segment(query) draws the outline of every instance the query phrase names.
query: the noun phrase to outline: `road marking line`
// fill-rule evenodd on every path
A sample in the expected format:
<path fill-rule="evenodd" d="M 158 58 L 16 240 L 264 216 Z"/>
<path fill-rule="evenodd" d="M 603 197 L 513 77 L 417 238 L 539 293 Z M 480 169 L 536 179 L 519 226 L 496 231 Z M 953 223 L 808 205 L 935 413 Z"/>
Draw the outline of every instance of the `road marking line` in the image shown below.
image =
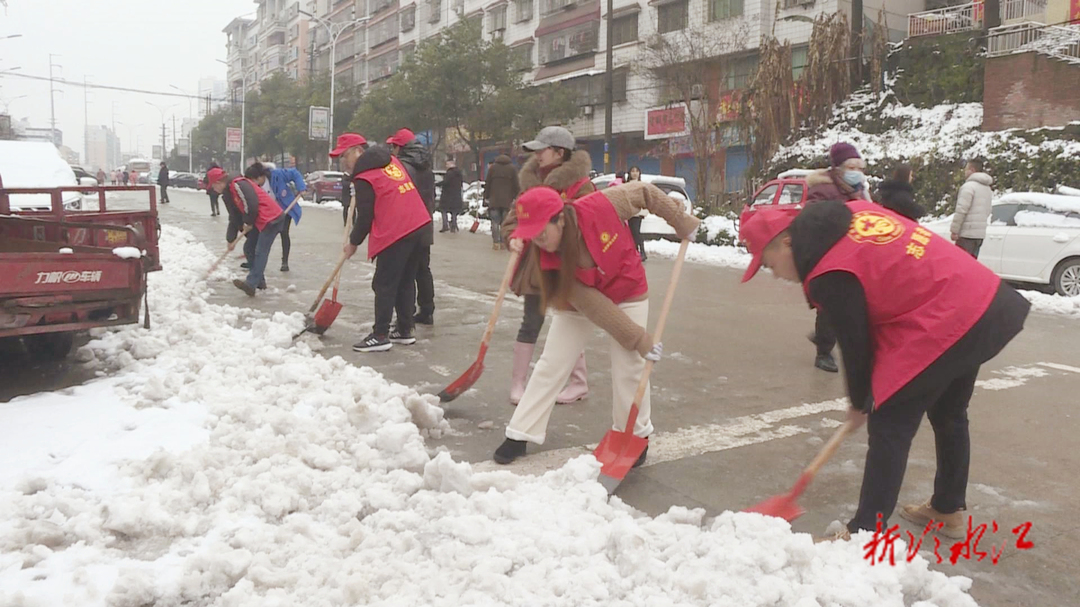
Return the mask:
<path fill-rule="evenodd" d="M 1080 374 L 1080 368 L 1056 363 L 1040 362 L 1039 365 L 1050 368 L 1058 370 Z"/>

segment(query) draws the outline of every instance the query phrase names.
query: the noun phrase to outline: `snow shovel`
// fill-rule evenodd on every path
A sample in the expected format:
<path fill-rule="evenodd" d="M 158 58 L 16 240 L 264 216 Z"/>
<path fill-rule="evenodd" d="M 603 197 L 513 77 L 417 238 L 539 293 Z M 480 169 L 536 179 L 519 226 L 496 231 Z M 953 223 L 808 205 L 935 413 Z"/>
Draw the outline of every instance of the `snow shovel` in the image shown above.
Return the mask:
<path fill-rule="evenodd" d="M 227 256 L 234 250 L 235 246 L 248 232 L 249 228 L 244 227 L 234 240 L 229 243 L 226 250 L 210 267 L 204 275 L 203 280 L 208 280 L 210 276 Z"/>
<path fill-rule="evenodd" d="M 784 519 L 790 522 L 802 515 L 805 511 L 796 501 L 805 490 L 818 471 L 833 455 L 845 438 L 856 429 L 858 423 L 849 420 L 841 426 L 824 446 L 819 453 L 804 470 L 793 487 L 789 492 L 771 497 L 744 511 L 758 513 Z"/>
<path fill-rule="evenodd" d="M 639 412 L 639 405 L 645 394 L 654 362 L 647 359 L 635 396 L 624 431 L 608 430 L 593 454 L 602 465 L 599 480 L 611 495 L 648 446 L 647 439 L 635 436 L 633 432 Z M 684 238 L 681 244 L 668 288 L 658 320 L 654 337 L 655 342 L 661 342 L 668 314 L 670 310 L 683 263 L 690 241 Z"/>
<path fill-rule="evenodd" d="M 440 401 L 444 403 L 452 401 L 472 387 L 484 370 L 483 362 L 500 312 L 501 307 L 518 262 L 520 252 L 512 252 L 505 271 L 495 302 L 492 313 L 481 341 L 478 357 L 472 365 L 458 378 L 439 393 Z"/>
<path fill-rule="evenodd" d="M 320 290 L 307 315 L 308 323 L 302 331 L 293 337 L 294 341 L 306 332 L 323 335 L 339 314 L 343 306 L 337 299 L 342 269 L 348 258 L 343 252 L 333 271 Z M 350 206 L 342 241 L 347 242 L 352 229 L 356 200 L 353 194 Z M 334 285 L 331 300 L 322 300 L 332 281 Z"/>
<path fill-rule="evenodd" d="M 480 223 L 479 219 L 474 219 L 474 221 L 469 230 L 471 234 L 472 233 L 476 233 L 480 225 Z"/>

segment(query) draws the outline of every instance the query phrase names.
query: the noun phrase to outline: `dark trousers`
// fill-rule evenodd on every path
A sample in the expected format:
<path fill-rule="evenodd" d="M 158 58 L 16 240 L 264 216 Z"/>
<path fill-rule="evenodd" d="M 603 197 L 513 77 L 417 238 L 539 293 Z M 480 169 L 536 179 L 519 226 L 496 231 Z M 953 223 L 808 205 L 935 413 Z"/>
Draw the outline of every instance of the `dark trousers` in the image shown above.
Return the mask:
<path fill-rule="evenodd" d="M 457 222 L 458 211 L 454 210 L 453 211 L 443 210 L 442 213 L 442 231 L 450 230 L 455 233 L 458 229 Z"/>
<path fill-rule="evenodd" d="M 387 336 L 396 310 L 397 316 L 397 327 L 403 333 L 411 332 L 414 322 L 416 295 L 416 276 L 421 256 L 421 232 L 418 230 L 402 238 L 379 253 L 375 260 L 377 267 L 371 284 L 375 295 L 375 317 L 373 334 L 383 336 Z"/>
<path fill-rule="evenodd" d="M 540 333 L 544 322 L 545 316 L 541 308 L 541 295 L 526 294 L 524 297 L 524 316 L 517 337 L 517 341 L 522 343 L 533 344 L 537 342 Z"/>
<path fill-rule="evenodd" d="M 434 289 L 433 278 L 430 267 L 431 245 L 421 245 L 420 257 L 416 274 L 416 294 L 418 311 L 421 316 L 432 316 L 435 309 L 434 298 Z"/>
<path fill-rule="evenodd" d="M 967 411 L 978 373 L 977 367 L 915 394 L 891 399 L 870 414 L 867 422 L 869 447 L 866 458 L 858 509 L 847 527 L 852 532 L 859 530 L 875 530 L 879 512 L 885 525 L 895 508 L 906 468 L 911 443 L 926 412 L 935 436 L 937 467 L 931 506 L 940 513 L 949 514 L 966 507 L 966 495 L 970 458 L 970 443 Z"/>
<path fill-rule="evenodd" d="M 243 252 L 245 256 L 247 264 L 250 266 L 253 262 L 254 259 L 259 236 L 259 230 L 253 226 L 252 228 L 245 236 L 245 241 L 243 247 Z"/>
<path fill-rule="evenodd" d="M 491 224 L 491 231 L 492 239 L 494 244 L 503 244 L 504 238 L 501 229 L 502 222 L 504 221 L 507 211 L 505 208 L 489 208 L 489 216 Z"/>
<path fill-rule="evenodd" d="M 170 201 L 168 195 L 167 189 L 168 185 L 164 184 L 159 185 L 161 202 L 164 203 L 169 203 Z"/>
<path fill-rule="evenodd" d="M 628 224 L 640 256 L 644 259 L 646 256 L 644 242 L 644 238 L 641 233 L 641 226 L 643 217 L 639 216 L 635 216 L 628 219 Z"/>
<path fill-rule="evenodd" d="M 219 194 L 211 190 L 209 194 L 210 204 L 211 208 L 212 216 L 220 215 L 219 206 Z"/>
<path fill-rule="evenodd" d="M 957 239 L 956 244 L 963 250 L 977 259 L 984 239 L 974 239 L 961 237 Z"/>
<path fill-rule="evenodd" d="M 813 340 L 816 346 L 818 355 L 831 355 L 837 341 L 836 337 L 832 329 L 820 311 L 816 312 L 815 331 Z"/>
<path fill-rule="evenodd" d="M 289 233 L 292 223 L 292 219 L 286 215 L 284 218 L 284 225 L 280 233 L 282 248 L 282 265 L 287 267 L 291 246 L 291 239 Z"/>

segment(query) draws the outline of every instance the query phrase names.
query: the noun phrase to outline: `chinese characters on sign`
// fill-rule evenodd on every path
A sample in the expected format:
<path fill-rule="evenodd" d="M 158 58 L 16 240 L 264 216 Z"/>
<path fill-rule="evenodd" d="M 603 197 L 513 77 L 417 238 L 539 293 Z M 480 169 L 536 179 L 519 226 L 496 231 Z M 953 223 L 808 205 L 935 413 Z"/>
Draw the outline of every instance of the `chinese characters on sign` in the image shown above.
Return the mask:
<path fill-rule="evenodd" d="M 328 140 L 330 136 L 329 133 L 329 107 L 309 106 L 309 140 Z"/>
<path fill-rule="evenodd" d="M 688 113 L 685 104 L 679 104 L 668 107 L 655 108 L 647 110 L 647 123 L 644 139 L 649 140 L 684 136 L 689 134 L 688 121 Z"/>
<path fill-rule="evenodd" d="M 979 549 L 979 544 L 990 529 L 990 535 L 996 535 L 999 530 L 998 522 L 993 520 L 989 526 L 985 523 L 973 526 L 973 519 L 969 515 L 965 540 L 957 542 L 951 546 L 947 557 L 940 554 L 941 540 L 935 535 L 933 552 L 937 564 L 941 564 L 947 558 L 950 564 L 955 565 L 960 559 L 981 562 L 989 556 L 990 563 L 997 564 L 1003 552 L 1013 540 L 1009 537 L 999 546 L 991 546 L 988 551 Z M 895 541 L 901 538 L 898 524 L 884 530 L 879 512 L 877 525 L 872 539 L 864 545 L 864 558 L 874 564 L 883 563 L 887 558 L 890 565 L 896 565 Z M 930 520 L 918 538 L 907 530 L 907 552 L 903 555 L 908 563 L 912 562 L 922 546 L 927 534 L 941 529 L 945 523 Z M 1014 544 L 1017 550 L 1030 550 L 1035 544 L 1026 538 L 1032 527 L 1032 522 L 1025 522 L 1013 528 L 1012 533 L 1016 538 Z"/>
<path fill-rule="evenodd" d="M 226 152 L 241 152 L 242 131 L 240 128 L 227 127 L 226 130 Z"/>
<path fill-rule="evenodd" d="M 36 280 L 34 284 L 62 284 L 85 283 L 96 283 L 100 282 L 102 275 L 102 271 L 55 271 L 51 272 L 38 272 Z"/>

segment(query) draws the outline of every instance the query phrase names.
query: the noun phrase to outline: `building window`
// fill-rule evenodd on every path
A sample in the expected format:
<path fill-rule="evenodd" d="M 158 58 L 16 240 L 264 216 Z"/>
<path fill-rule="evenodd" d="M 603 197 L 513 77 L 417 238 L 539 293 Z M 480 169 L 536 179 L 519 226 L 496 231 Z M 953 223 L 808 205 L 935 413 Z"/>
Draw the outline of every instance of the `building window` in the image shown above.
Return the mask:
<path fill-rule="evenodd" d="M 511 50 L 518 65 L 520 71 L 530 71 L 533 67 L 533 50 L 534 44 L 531 42 L 519 45 L 512 48 Z"/>
<path fill-rule="evenodd" d="M 398 65 L 398 52 L 390 52 L 369 61 L 368 64 L 368 79 L 370 83 L 393 75 L 397 71 Z"/>
<path fill-rule="evenodd" d="M 606 74 L 579 77 L 568 80 L 563 83 L 574 95 L 577 106 L 590 106 L 603 105 L 606 101 Z M 613 72 L 613 87 L 612 92 L 613 102 L 619 102 L 626 101 L 628 69 L 620 69 Z"/>
<path fill-rule="evenodd" d="M 541 37 L 539 43 L 539 63 L 547 64 L 596 51 L 600 21 L 592 21 L 575 26 Z"/>
<path fill-rule="evenodd" d="M 627 101 L 628 77 L 628 69 L 620 69 L 613 72 L 613 101 L 618 102 Z"/>
<path fill-rule="evenodd" d="M 416 8 L 414 4 L 401 12 L 401 31 L 406 32 L 411 30 L 415 27 L 416 13 Z"/>
<path fill-rule="evenodd" d="M 708 0 L 708 17 L 709 21 L 718 21 L 735 17 L 742 16 L 744 9 L 744 0 Z"/>
<path fill-rule="evenodd" d="M 442 0 L 428 0 L 429 15 L 428 23 L 435 23 L 440 22 L 442 10 Z"/>
<path fill-rule="evenodd" d="M 459 13 L 464 11 L 465 5 L 465 0 L 454 0 L 453 8 L 455 12 Z"/>
<path fill-rule="evenodd" d="M 688 0 L 677 0 L 677 1 L 662 5 L 658 7 L 658 29 L 661 34 L 668 33 L 685 29 L 688 23 Z"/>
<path fill-rule="evenodd" d="M 505 31 L 507 24 L 507 5 L 502 5 L 491 10 L 489 14 L 490 20 L 490 29 L 493 34 L 499 32 Z"/>
<path fill-rule="evenodd" d="M 515 22 L 518 23 L 528 21 L 532 19 L 534 9 L 533 0 L 514 0 L 515 12 Z"/>
<path fill-rule="evenodd" d="M 793 80 L 798 80 L 802 75 L 805 70 L 808 58 L 808 47 L 804 46 L 802 47 L 797 47 L 792 49 L 791 54 Z"/>
<path fill-rule="evenodd" d="M 544 15 L 550 14 L 561 10 L 575 4 L 575 0 L 542 0 L 541 9 Z"/>
<path fill-rule="evenodd" d="M 618 45 L 638 40 L 638 12 L 631 15 L 615 18 L 612 25 L 613 31 L 613 45 Z"/>
<path fill-rule="evenodd" d="M 747 87 L 755 74 L 757 67 L 757 57 L 750 56 L 738 59 L 727 62 L 724 69 L 725 73 L 725 89 L 729 90 L 740 89 Z"/>
<path fill-rule="evenodd" d="M 371 48 L 375 48 L 397 37 L 398 33 L 398 19 L 393 18 L 389 18 L 381 21 L 369 29 L 370 42 Z"/>

